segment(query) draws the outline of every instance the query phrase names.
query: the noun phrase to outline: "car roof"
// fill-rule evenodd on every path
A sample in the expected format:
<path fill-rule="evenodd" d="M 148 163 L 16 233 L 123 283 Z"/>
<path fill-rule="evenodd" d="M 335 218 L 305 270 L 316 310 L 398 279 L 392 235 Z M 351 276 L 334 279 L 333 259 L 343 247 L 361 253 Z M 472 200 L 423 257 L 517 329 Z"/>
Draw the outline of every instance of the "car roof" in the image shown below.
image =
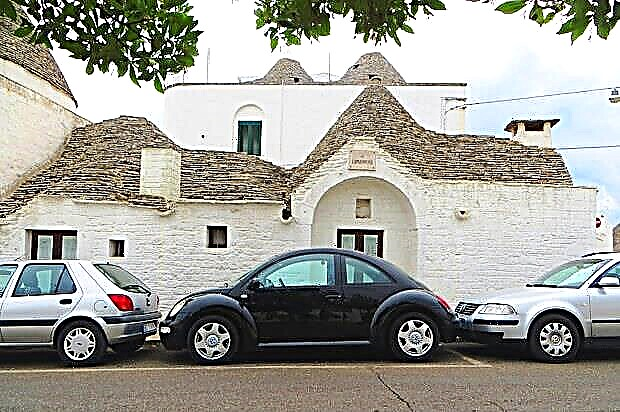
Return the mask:
<path fill-rule="evenodd" d="M 67 259 L 63 260 L 12 260 L 0 261 L 0 265 L 9 265 L 30 264 L 61 264 L 84 263 L 89 263 L 92 261 L 86 260 L 72 260 Z"/>
<path fill-rule="evenodd" d="M 584 258 L 605 259 L 609 259 L 620 260 L 620 252 L 614 252 L 596 252 L 585 254 L 581 257 Z"/>

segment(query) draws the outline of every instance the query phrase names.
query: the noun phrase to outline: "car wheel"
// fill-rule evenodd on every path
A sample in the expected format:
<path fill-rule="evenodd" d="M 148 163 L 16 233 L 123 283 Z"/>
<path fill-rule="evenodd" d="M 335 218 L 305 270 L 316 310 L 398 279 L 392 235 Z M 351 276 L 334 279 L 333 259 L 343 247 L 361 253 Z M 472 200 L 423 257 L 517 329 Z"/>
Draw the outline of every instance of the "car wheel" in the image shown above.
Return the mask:
<path fill-rule="evenodd" d="M 390 328 L 388 337 L 389 341 L 388 343 L 392 353 L 396 358 L 406 361 L 422 361 L 430 359 L 438 346 L 439 340 L 439 331 L 434 321 L 426 315 L 419 313 L 408 313 L 397 318 L 392 324 Z"/>
<path fill-rule="evenodd" d="M 528 340 L 529 349 L 533 357 L 538 360 L 551 363 L 556 363 L 569 362 L 575 359 L 580 349 L 582 343 L 582 339 L 578 329 L 574 322 L 565 316 L 550 314 L 542 317 L 533 324 Z"/>
<path fill-rule="evenodd" d="M 187 346 L 191 356 L 194 361 L 200 364 L 219 364 L 231 361 L 235 355 L 239 346 L 239 332 L 233 323 L 225 317 L 216 315 L 208 315 L 195 322 L 189 332 L 187 340 Z"/>
<path fill-rule="evenodd" d="M 107 343 L 103 333 L 94 323 L 87 321 L 76 321 L 70 323 L 63 327 L 58 336 L 57 344 L 57 348 L 61 361 L 72 366 L 79 366 L 97 364 L 103 357 L 107 347 Z"/>
<path fill-rule="evenodd" d="M 144 338 L 139 339 L 112 345 L 112 349 L 118 354 L 127 355 L 137 352 L 143 346 L 145 342 Z"/>

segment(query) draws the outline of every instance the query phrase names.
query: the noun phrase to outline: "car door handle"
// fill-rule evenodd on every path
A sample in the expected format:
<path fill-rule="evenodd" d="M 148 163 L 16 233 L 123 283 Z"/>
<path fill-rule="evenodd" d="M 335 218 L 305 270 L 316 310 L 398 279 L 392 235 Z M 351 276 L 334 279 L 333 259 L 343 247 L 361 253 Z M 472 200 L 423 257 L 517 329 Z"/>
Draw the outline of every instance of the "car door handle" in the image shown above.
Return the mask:
<path fill-rule="evenodd" d="M 72 303 L 72 299 L 61 299 L 59 303 L 62 305 L 68 305 Z"/>
<path fill-rule="evenodd" d="M 343 296 L 339 294 L 326 294 L 325 297 L 326 299 L 331 300 L 338 300 L 342 298 Z"/>

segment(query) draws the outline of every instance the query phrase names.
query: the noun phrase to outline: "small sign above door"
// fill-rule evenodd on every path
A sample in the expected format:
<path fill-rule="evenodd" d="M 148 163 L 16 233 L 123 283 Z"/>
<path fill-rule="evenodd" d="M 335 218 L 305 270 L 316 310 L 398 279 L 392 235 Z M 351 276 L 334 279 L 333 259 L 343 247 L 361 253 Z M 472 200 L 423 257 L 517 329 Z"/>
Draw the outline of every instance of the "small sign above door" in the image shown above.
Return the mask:
<path fill-rule="evenodd" d="M 350 153 L 348 167 L 351 170 L 376 170 L 376 152 L 368 150 L 351 150 Z"/>

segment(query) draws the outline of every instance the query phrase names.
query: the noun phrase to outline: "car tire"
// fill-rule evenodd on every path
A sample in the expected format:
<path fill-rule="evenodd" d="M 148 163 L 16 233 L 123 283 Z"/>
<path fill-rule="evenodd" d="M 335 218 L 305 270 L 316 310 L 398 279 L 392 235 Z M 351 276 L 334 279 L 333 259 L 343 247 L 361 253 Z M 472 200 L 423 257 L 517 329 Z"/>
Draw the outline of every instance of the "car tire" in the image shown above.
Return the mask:
<path fill-rule="evenodd" d="M 425 361 L 430 359 L 438 348 L 440 337 L 439 330 L 436 324 L 431 318 L 424 314 L 415 312 L 405 314 L 399 317 L 392 322 L 388 332 L 388 346 L 395 358 L 404 361 Z"/>
<path fill-rule="evenodd" d="M 117 354 L 124 355 L 129 355 L 136 352 L 144 346 L 145 341 L 144 337 L 139 339 L 133 340 L 113 345 L 112 344 L 112 348 Z"/>
<path fill-rule="evenodd" d="M 218 315 L 208 315 L 195 322 L 189 331 L 187 339 L 187 347 L 192 358 L 197 364 L 212 365 L 230 362 L 236 354 L 239 347 L 239 332 L 236 327 L 228 318 Z"/>
<path fill-rule="evenodd" d="M 528 345 L 530 352 L 534 359 L 549 363 L 564 363 L 573 361 L 577 356 L 582 345 L 582 337 L 577 326 L 572 320 L 564 316 L 556 314 L 550 314 L 542 317 L 533 324 L 528 339 Z"/>
<path fill-rule="evenodd" d="M 105 354 L 107 347 L 106 339 L 100 328 L 92 322 L 81 320 L 72 322 L 64 326 L 60 332 L 56 344 L 57 351 L 62 362 L 71 366 L 78 366 L 91 365 L 99 363 Z"/>

